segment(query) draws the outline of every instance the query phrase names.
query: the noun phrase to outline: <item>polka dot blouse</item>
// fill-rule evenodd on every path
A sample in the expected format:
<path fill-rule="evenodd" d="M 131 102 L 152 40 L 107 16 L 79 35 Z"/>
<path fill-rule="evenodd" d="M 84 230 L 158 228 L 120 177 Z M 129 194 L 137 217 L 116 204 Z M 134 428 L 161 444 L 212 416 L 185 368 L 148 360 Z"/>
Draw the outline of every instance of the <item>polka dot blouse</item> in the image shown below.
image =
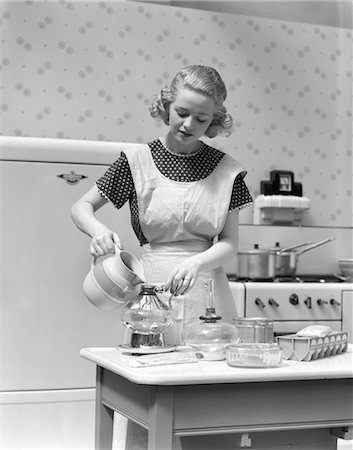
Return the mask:
<path fill-rule="evenodd" d="M 185 182 L 197 181 L 205 178 L 212 173 L 225 154 L 219 150 L 202 143 L 198 151 L 189 155 L 173 153 L 164 147 L 160 140 L 158 139 L 148 144 L 153 160 L 160 172 L 166 177 L 174 181 Z M 131 223 L 135 233 L 141 245 L 149 243 L 142 232 L 139 221 L 137 197 L 130 169 L 126 156 L 123 152 L 119 158 L 96 183 L 98 190 L 102 196 L 111 202 L 115 207 L 120 208 L 129 200 L 131 216 Z M 252 198 L 241 173 L 235 179 L 229 206 L 229 210 L 240 209 L 252 202 Z"/>

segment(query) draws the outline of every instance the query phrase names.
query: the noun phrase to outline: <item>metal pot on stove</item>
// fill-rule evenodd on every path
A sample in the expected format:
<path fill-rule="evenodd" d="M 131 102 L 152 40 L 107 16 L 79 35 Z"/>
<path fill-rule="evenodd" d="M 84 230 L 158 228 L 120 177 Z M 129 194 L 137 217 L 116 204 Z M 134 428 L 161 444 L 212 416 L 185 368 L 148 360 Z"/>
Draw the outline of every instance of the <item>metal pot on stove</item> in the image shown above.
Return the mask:
<path fill-rule="evenodd" d="M 303 243 L 281 249 L 279 243 L 273 249 L 261 249 L 258 244 L 254 244 L 254 248 L 250 250 L 238 252 L 238 277 L 251 280 L 272 280 L 276 278 L 290 278 L 295 277 L 296 273 L 299 256 L 308 251 L 325 244 L 334 240 L 336 238 L 329 238 L 314 244 L 310 242 Z M 306 246 L 304 249 L 297 251 L 297 249 Z"/>
<path fill-rule="evenodd" d="M 336 238 L 329 238 L 313 244 L 310 242 L 298 244 L 297 245 L 280 249 L 278 244 L 276 253 L 276 257 L 275 272 L 277 278 L 285 277 L 291 278 L 296 275 L 297 267 L 299 259 L 299 256 L 308 251 L 314 249 L 318 247 L 334 240 Z M 298 251 L 296 249 L 306 246 L 306 247 Z"/>
<path fill-rule="evenodd" d="M 240 251 L 237 253 L 238 259 L 238 264 L 237 277 L 252 280 L 270 280 L 275 278 L 276 256 L 276 250 L 264 249 L 259 248 L 259 244 L 254 244 L 253 249 L 246 251 Z"/>

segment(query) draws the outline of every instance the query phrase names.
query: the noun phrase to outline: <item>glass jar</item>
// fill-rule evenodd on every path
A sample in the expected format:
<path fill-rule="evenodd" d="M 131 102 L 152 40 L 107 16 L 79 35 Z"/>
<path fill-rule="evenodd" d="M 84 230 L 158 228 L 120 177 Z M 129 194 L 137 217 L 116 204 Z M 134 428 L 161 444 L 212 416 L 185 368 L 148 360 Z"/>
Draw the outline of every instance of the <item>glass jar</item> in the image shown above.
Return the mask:
<path fill-rule="evenodd" d="M 254 318 L 243 318 L 235 319 L 234 323 L 238 340 L 238 342 L 251 343 L 273 343 L 274 339 L 273 320 L 262 318 L 252 317 Z"/>

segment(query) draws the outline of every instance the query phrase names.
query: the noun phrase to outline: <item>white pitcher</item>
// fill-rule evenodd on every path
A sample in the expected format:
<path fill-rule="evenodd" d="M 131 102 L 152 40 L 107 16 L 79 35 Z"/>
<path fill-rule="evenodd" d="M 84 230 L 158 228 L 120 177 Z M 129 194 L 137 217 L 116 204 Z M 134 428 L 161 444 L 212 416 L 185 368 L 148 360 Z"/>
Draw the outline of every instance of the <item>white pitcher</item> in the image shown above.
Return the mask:
<path fill-rule="evenodd" d="M 83 283 L 83 290 L 87 298 L 93 305 L 102 310 L 108 310 L 117 309 L 136 296 L 139 290 L 139 285 L 145 281 L 143 267 L 136 257 L 124 250 L 121 250 L 115 245 L 115 253 L 97 257 L 93 257 L 91 268 Z"/>

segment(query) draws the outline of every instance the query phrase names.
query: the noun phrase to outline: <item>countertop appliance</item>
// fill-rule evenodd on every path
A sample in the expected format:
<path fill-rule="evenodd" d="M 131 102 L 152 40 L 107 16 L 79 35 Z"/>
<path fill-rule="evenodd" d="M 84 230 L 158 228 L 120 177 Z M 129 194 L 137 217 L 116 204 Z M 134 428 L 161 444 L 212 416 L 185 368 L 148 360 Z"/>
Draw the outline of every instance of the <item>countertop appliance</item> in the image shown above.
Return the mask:
<path fill-rule="evenodd" d="M 0 137 L 0 217 L 0 255 L 0 352 L 1 356 L 0 383 L 1 448 L 16 449 L 94 449 L 95 369 L 79 356 L 80 348 L 88 346 L 116 346 L 122 342 L 125 330 L 121 323 L 119 311 L 102 311 L 94 307 L 84 296 L 82 283 L 90 267 L 89 238 L 76 229 L 70 217 L 70 209 L 73 203 L 90 188 L 120 154 L 121 150 L 132 144 L 34 138 Z M 129 223 L 129 209 L 119 211 L 107 204 L 98 214 L 113 229 L 120 223 Z M 126 249 L 137 255 L 139 244 L 127 227 L 119 232 Z"/>
<path fill-rule="evenodd" d="M 303 275 L 290 280 L 261 281 L 257 282 L 238 279 L 235 275 L 228 274 L 228 277 L 239 317 L 259 317 L 274 320 L 274 335 L 295 333 L 306 326 L 317 324 L 330 326 L 333 330 L 349 332 L 349 342 L 352 343 L 353 333 L 352 328 L 353 306 L 353 283 L 342 282 L 333 276 Z"/>

